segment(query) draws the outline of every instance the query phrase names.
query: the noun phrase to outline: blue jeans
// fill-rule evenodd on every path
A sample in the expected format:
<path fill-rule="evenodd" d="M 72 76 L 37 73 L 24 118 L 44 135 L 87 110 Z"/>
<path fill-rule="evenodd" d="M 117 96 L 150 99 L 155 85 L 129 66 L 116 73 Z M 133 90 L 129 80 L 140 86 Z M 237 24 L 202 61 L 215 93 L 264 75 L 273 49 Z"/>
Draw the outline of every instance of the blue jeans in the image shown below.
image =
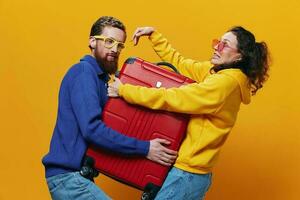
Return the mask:
<path fill-rule="evenodd" d="M 211 182 L 211 178 L 212 174 L 211 173 L 207 174 L 196 174 L 184 171 L 175 167 L 172 167 L 166 179 L 156 197 L 155 200 L 187 200 L 185 199 L 192 200 L 202 200 L 204 197 L 210 186 Z"/>
<path fill-rule="evenodd" d="M 53 200 L 106 200 L 110 199 L 102 190 L 91 181 L 83 177 L 78 173 L 80 172 L 68 172 L 70 173 L 61 174 L 57 175 L 47 178 L 47 182 L 51 196 Z"/>

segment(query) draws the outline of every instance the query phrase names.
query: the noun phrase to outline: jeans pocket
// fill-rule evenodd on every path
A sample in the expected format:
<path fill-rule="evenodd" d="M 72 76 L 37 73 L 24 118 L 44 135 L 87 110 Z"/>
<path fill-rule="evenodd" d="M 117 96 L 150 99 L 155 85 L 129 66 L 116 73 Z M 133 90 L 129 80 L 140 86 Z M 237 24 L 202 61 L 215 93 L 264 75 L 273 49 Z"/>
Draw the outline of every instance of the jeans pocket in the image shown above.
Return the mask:
<path fill-rule="evenodd" d="M 85 178 L 78 173 L 76 173 L 75 175 L 74 173 L 75 179 L 75 181 L 77 185 L 83 187 L 87 187 L 91 182 L 91 181 Z"/>
<path fill-rule="evenodd" d="M 47 178 L 47 183 L 50 193 L 52 193 L 56 191 L 58 189 L 63 187 L 63 181 L 58 180 L 54 179 L 55 180 L 48 180 Z"/>

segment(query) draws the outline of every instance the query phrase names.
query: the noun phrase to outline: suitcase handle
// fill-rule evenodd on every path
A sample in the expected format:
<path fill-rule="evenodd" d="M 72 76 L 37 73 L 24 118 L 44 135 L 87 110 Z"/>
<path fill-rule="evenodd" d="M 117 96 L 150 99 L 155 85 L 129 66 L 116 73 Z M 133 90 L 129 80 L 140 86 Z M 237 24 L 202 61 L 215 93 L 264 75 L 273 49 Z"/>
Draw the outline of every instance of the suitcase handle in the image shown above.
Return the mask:
<path fill-rule="evenodd" d="M 161 65 L 166 66 L 172 69 L 175 73 L 180 74 L 176 67 L 170 63 L 166 62 L 157 62 L 156 65 L 160 66 Z"/>

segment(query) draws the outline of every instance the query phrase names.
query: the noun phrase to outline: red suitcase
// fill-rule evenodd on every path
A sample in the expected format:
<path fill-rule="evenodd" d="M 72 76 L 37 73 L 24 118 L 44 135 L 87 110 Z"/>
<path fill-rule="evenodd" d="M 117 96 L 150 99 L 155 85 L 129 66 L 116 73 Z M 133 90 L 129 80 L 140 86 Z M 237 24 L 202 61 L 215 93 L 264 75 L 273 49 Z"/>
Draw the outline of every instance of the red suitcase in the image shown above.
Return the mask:
<path fill-rule="evenodd" d="M 178 150 L 181 142 L 185 135 L 186 127 L 189 120 L 189 116 L 184 114 L 174 113 L 163 111 L 157 111 L 134 105 L 130 105 L 120 98 L 110 98 L 104 109 L 102 118 L 105 124 L 113 129 L 118 131 L 123 134 L 143 140 L 150 140 L 156 138 L 163 138 L 168 140 L 172 143 L 167 148 Z M 87 151 L 87 156 L 92 157 L 94 161 L 94 167 L 100 172 L 129 185 L 145 191 L 143 196 L 155 196 L 167 175 L 169 167 L 163 166 L 159 164 L 142 157 L 128 157 L 106 152 L 94 146 L 90 146 Z M 194 81 L 188 78 L 157 66 L 157 65 L 147 62 L 139 58 L 129 58 L 124 64 L 120 72 L 119 77 L 123 83 L 127 83 L 149 87 L 163 87 L 167 88 L 174 87 L 178 87 L 184 84 L 193 83 Z"/>

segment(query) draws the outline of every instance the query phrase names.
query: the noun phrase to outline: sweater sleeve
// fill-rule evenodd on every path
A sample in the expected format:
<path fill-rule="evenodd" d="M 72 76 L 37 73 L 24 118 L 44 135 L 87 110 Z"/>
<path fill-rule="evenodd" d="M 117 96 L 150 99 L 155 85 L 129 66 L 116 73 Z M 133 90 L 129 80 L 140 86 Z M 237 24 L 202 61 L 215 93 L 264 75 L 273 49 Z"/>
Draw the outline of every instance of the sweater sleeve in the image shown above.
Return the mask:
<path fill-rule="evenodd" d="M 175 112 L 191 114 L 206 114 L 215 113 L 221 107 L 225 100 L 228 95 L 235 90 L 238 86 L 238 82 L 230 76 L 223 74 L 213 74 L 204 80 L 204 82 L 191 84 L 179 87 L 180 88 L 172 88 L 168 89 L 162 88 L 148 88 L 139 86 L 135 86 L 128 84 L 121 85 L 119 89 L 119 95 L 124 98 L 127 102 L 144 106 L 151 109 L 164 110 Z"/>
<path fill-rule="evenodd" d="M 177 50 L 173 48 L 167 40 L 167 39 L 163 37 L 161 33 L 155 31 L 149 36 L 149 40 L 152 42 L 153 48 L 154 50 L 161 59 L 174 65 L 180 72 L 182 74 L 198 82 L 202 81 L 209 71 L 209 70 L 212 66 L 210 62 L 208 61 L 201 62 L 186 58 L 181 55 Z"/>
<path fill-rule="evenodd" d="M 70 93 L 71 102 L 73 111 L 75 114 L 80 129 L 85 140 L 88 142 L 111 151 L 124 154 L 128 154 L 147 155 L 150 145 L 149 141 L 143 141 L 123 135 L 106 126 L 101 120 L 101 115 L 102 111 L 99 100 L 97 84 L 95 79 L 91 73 L 84 71 L 77 77 L 72 86 Z"/>

